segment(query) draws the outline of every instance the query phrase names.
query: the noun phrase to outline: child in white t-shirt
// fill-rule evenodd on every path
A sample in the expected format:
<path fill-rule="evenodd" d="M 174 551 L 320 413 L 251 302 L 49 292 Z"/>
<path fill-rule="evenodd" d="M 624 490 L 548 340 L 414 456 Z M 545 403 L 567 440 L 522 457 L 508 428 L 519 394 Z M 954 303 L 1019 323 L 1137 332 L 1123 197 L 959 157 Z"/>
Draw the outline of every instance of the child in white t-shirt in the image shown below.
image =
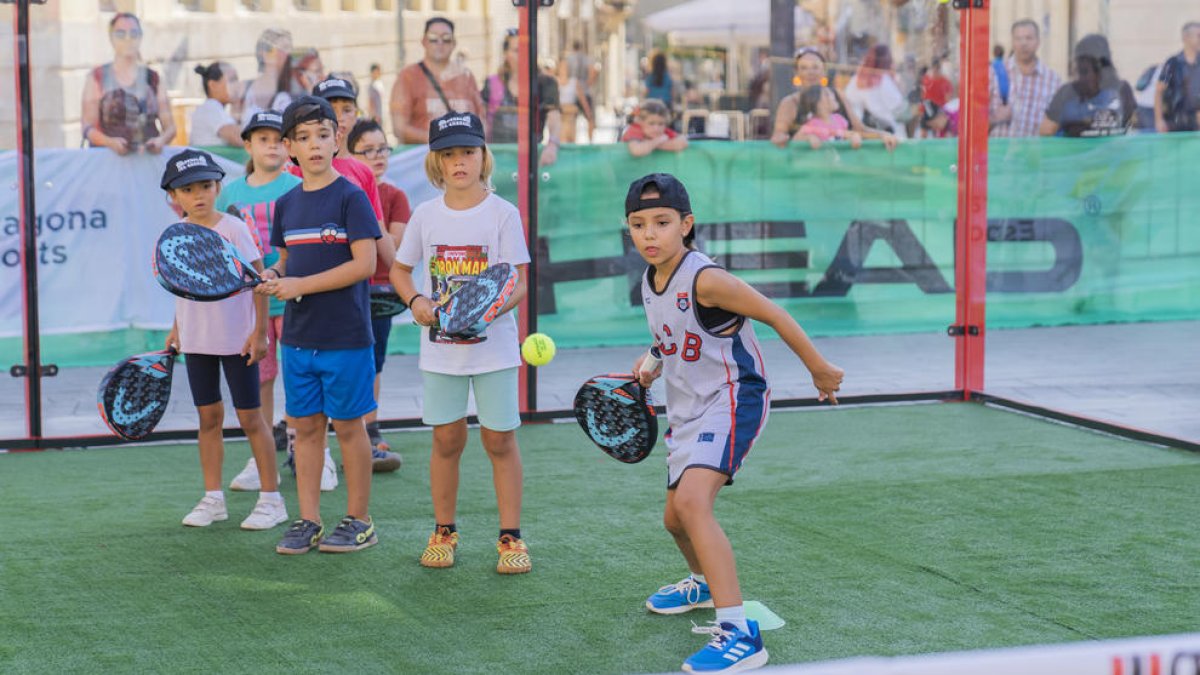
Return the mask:
<path fill-rule="evenodd" d="M 419 561 L 426 567 L 451 567 L 459 539 L 455 521 L 459 463 L 467 438 L 466 416 L 469 390 L 474 390 L 482 443 L 492 463 L 500 521 L 498 573 L 521 574 L 532 569 L 527 548 L 520 531 L 523 470 L 515 431 L 520 425 L 518 401 L 518 371 L 520 364 L 517 323 L 510 312 L 526 295 L 528 251 L 518 210 L 488 189 L 494 159 L 485 145 L 482 121 L 472 113 L 451 113 L 430 122 L 430 148 L 425 165 L 430 182 L 445 191 L 443 197 L 425 202 L 413 211 L 389 277 L 400 297 L 407 301 L 415 321 L 424 327 L 419 361 L 424 387 L 423 421 L 434 428 L 430 467 L 435 529 Z M 433 327 L 435 307 L 446 302 L 460 284 L 497 263 L 510 263 L 520 271 L 517 289 L 485 332 L 471 337 L 449 336 Z M 429 285 L 420 293 L 412 273 L 418 267 Z"/>
<path fill-rule="evenodd" d="M 198 444 L 206 495 L 182 521 L 185 526 L 203 527 L 229 518 L 221 485 L 224 405 L 221 399 L 220 380 L 223 371 L 242 429 L 248 438 L 257 464 L 262 489 L 254 510 L 240 525 L 247 530 L 267 530 L 289 519 L 279 490 L 274 443 L 260 408 L 258 364 L 266 352 L 267 307 L 265 298 L 243 293 L 215 302 L 198 302 L 177 297 L 175 321 L 165 345 L 184 354 L 189 386 L 200 417 Z M 224 172 L 207 152 L 188 149 L 169 159 L 160 185 L 185 215 L 186 221 L 212 229 L 235 245 L 242 257 L 262 272 L 261 254 L 245 222 L 214 209 Z"/>

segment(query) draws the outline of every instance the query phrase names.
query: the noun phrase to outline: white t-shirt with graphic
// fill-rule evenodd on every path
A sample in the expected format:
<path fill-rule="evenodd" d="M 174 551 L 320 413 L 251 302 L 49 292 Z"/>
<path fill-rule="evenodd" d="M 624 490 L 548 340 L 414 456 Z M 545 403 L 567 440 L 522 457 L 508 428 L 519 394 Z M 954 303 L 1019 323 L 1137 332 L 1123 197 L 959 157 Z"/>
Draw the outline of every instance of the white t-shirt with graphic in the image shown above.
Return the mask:
<path fill-rule="evenodd" d="M 462 283 L 476 276 L 489 266 L 504 262 L 515 266 L 529 263 L 530 259 L 518 208 L 494 194 L 489 194 L 479 205 L 463 211 L 447 207 L 443 196 L 422 203 L 412 213 L 396 256 L 397 262 L 412 267 L 417 289 L 438 304 L 443 304 Z M 521 365 L 515 312 L 509 312 L 495 319 L 482 335 L 468 340 L 452 339 L 425 326 L 422 331 L 419 366 L 422 370 L 451 375 L 476 375 Z"/>
<path fill-rule="evenodd" d="M 253 293 L 247 290 L 228 298 L 213 302 L 201 302 L 180 298 L 176 298 L 176 321 L 178 325 L 181 352 L 185 354 L 228 355 L 239 354 L 255 327 L 255 309 Z M 224 238 L 232 243 L 248 264 L 261 259 L 261 254 L 245 222 L 228 214 L 222 214 L 222 218 L 213 229 Z"/>

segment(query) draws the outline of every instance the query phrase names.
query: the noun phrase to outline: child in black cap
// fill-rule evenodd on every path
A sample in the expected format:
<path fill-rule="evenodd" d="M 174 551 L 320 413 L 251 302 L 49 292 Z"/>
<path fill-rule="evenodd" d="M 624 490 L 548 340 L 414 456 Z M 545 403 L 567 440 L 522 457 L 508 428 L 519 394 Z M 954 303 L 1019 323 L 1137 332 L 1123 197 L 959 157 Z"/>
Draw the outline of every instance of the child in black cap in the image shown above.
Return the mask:
<path fill-rule="evenodd" d="M 278 488 L 276 459 L 270 430 L 261 413 L 258 363 L 266 353 L 267 308 L 265 298 L 240 294 L 215 302 L 198 302 L 177 297 L 175 320 L 165 345 L 186 355 L 188 382 L 200 419 L 198 445 L 206 495 L 183 520 L 184 525 L 202 527 L 229 518 L 221 478 L 224 409 L 220 388 L 221 372 L 225 377 L 241 427 L 249 440 L 258 470 L 259 499 L 252 513 L 240 525 L 247 530 L 267 530 L 287 520 L 287 512 Z M 186 221 L 212 229 L 234 244 L 242 257 L 262 272 L 261 254 L 245 221 L 214 209 L 224 172 L 208 153 L 188 149 L 169 159 L 160 185 L 184 212 Z"/>
<path fill-rule="evenodd" d="M 302 95 L 284 110 L 281 130 L 287 153 L 303 170 L 303 183 L 276 201 L 270 243 L 279 250 L 280 259 L 264 273 L 267 280 L 255 290 L 288 302 L 280 340 L 287 413 L 296 429 L 295 464 L 300 513 L 275 549 L 282 554 L 302 554 L 317 546 L 324 552 L 351 552 L 374 545 L 378 539 L 369 512 L 371 477 L 371 450 L 362 417 L 376 407 L 372 392 L 374 370 L 373 341 L 369 319 L 367 281 L 375 267 L 376 241 L 380 236 L 377 218 L 363 192 L 339 174 L 332 165 L 336 149 L 337 117 L 325 99 Z M 327 425 L 331 419 L 341 447 L 347 493 L 347 514 L 327 537 L 320 514 L 320 482 Z"/>
<path fill-rule="evenodd" d="M 687 190 L 674 176 L 658 172 L 632 182 L 625 201 L 626 220 L 635 246 L 648 265 L 640 286 L 654 347 L 633 365 L 642 385 L 647 387 L 660 376 L 665 377 L 667 415 L 672 433 L 664 438 L 668 448 L 668 485 L 664 522 L 692 573 L 680 582 L 662 587 L 647 599 L 646 608 L 657 614 L 677 614 L 703 607 L 717 607 L 711 642 L 686 660 L 682 669 L 691 672 L 720 672 L 758 668 L 769 659 L 756 621 L 746 618 L 732 548 L 712 509 L 721 487 L 730 484 L 765 424 L 769 406 L 769 391 L 761 351 L 748 318 L 757 319 L 774 329 L 811 372 L 820 399 L 834 403 L 844 372 L 824 359 L 792 317 L 745 282 L 723 270 L 694 248 L 695 222 Z"/>
<path fill-rule="evenodd" d="M 423 380 L 423 421 L 434 428 L 430 476 L 435 528 L 420 559 L 422 566 L 440 568 L 453 566 L 459 536 L 455 522 L 459 464 L 467 438 L 466 417 L 469 391 L 474 390 L 482 443 L 492 463 L 500 522 L 497 572 L 508 575 L 529 572 L 532 564 L 520 530 L 523 470 L 515 431 L 521 425 L 518 402 L 518 373 L 520 361 L 517 324 L 510 311 L 525 297 L 529 254 L 518 209 L 488 190 L 494 160 L 484 141 L 482 120 L 472 113 L 451 113 L 430 121 L 430 142 L 425 164 L 428 180 L 445 192 L 441 198 L 426 201 L 416 208 L 405 230 L 390 276 L 397 293 L 407 302 L 416 322 L 424 327 L 419 362 Z M 434 312 L 461 285 L 497 263 L 510 263 L 520 271 L 516 290 L 484 334 L 469 336 L 443 334 L 435 325 Z M 420 280 L 414 280 L 413 270 L 420 269 Z"/>
<path fill-rule="evenodd" d="M 263 254 L 263 265 L 269 267 L 278 260 L 279 253 L 270 246 L 270 229 L 276 199 L 300 184 L 301 179 L 283 170 L 288 160 L 281 141 L 282 114 L 275 111 L 261 111 L 253 113 L 241 133 L 244 147 L 250 156 L 246 166 L 246 173 L 223 187 L 217 199 L 217 211 L 239 215 L 250 228 Z M 284 303 L 274 298 L 268 298 L 267 353 L 259 364 L 260 396 L 265 420 L 270 426 L 275 418 L 274 384 L 278 374 L 278 339 L 282 331 Z M 231 490 L 259 490 L 258 468 L 252 456 L 244 468 L 229 484 Z M 277 451 L 290 450 L 289 438 L 294 438 L 294 433 L 282 419 L 273 429 Z M 337 485 L 335 464 L 330 460 L 323 478 L 323 486 L 332 491 Z"/>

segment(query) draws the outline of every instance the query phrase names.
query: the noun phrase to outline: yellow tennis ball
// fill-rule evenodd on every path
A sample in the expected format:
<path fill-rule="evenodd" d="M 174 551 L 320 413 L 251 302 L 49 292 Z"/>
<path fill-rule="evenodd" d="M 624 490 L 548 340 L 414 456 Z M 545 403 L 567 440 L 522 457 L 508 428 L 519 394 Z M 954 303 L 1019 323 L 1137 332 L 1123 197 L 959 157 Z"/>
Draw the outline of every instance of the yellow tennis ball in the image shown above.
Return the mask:
<path fill-rule="evenodd" d="M 521 347 L 521 353 L 526 362 L 533 366 L 542 366 L 550 362 L 556 354 L 556 348 L 554 342 L 549 336 L 541 333 L 535 333 L 527 336 Z"/>

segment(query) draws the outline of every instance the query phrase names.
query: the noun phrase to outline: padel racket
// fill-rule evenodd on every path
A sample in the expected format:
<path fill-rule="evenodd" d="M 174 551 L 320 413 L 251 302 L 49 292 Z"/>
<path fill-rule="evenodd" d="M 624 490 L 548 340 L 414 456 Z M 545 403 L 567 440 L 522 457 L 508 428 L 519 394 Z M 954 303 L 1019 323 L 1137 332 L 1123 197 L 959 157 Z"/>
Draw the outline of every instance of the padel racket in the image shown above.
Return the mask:
<path fill-rule="evenodd" d="M 371 285 L 369 289 L 370 312 L 372 318 L 382 318 L 395 316 L 408 309 L 406 305 L 390 284 L 383 284 L 379 285 Z"/>
<path fill-rule="evenodd" d="M 104 376 L 98 388 L 97 405 L 102 418 L 106 424 L 115 434 L 127 440 L 138 440 L 149 434 L 162 418 L 170 398 L 173 370 L 176 354 L 175 350 L 169 350 L 132 356 L 120 362 Z"/>
<path fill-rule="evenodd" d="M 657 440 L 658 432 L 656 415 L 652 405 L 647 399 L 647 392 L 631 374 L 607 374 L 593 377 L 583 384 L 574 399 L 574 411 L 577 421 L 591 440 L 606 453 L 621 462 L 634 463 L 642 461 L 649 455 Z"/>
<path fill-rule="evenodd" d="M 508 263 L 500 263 L 489 267 L 473 279 L 466 282 L 456 290 L 445 305 L 438 311 L 437 316 L 441 331 L 448 335 L 460 335 L 472 337 L 482 332 L 497 316 L 516 288 L 519 277 L 517 269 Z"/>
<path fill-rule="evenodd" d="M 231 296 L 262 283 L 262 279 L 255 269 L 243 259 L 235 247 L 214 230 L 196 224 L 180 222 L 169 226 L 159 238 L 155 248 L 153 264 L 155 277 L 166 290 L 178 296 L 197 301 L 217 301 Z"/>

